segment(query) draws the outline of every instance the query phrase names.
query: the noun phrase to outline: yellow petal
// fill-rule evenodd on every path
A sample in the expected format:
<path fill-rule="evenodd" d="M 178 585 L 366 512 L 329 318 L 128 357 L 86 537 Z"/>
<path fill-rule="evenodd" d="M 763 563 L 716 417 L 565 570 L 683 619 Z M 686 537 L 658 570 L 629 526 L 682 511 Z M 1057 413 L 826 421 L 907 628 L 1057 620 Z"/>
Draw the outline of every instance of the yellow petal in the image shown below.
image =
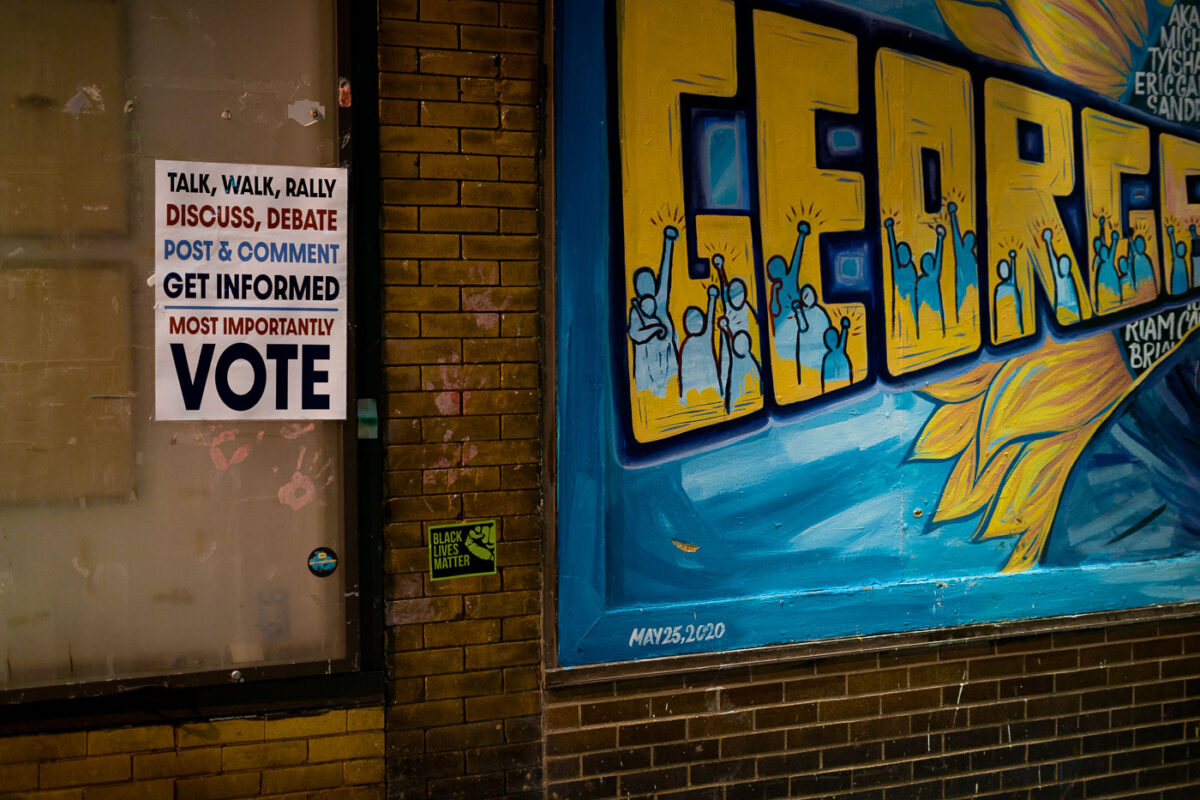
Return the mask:
<path fill-rule="evenodd" d="M 1119 97 L 1127 86 L 1133 70 L 1132 53 L 1147 45 L 1148 17 L 1144 0 L 991 0 L 982 3 L 959 0 L 936 0 L 946 24 L 963 44 L 975 52 L 1005 61 L 1040 68 L 1111 97 Z M 1168 6 L 1171 0 L 1158 0 Z"/>
<path fill-rule="evenodd" d="M 973 439 L 977 430 L 982 399 L 982 395 L 974 399 L 963 403 L 948 403 L 940 406 L 926 422 L 909 455 L 909 460 L 943 460 L 951 458 L 962 452 Z"/>
<path fill-rule="evenodd" d="M 1013 464 L 990 515 L 977 534 L 978 540 L 1022 534 L 1031 529 L 1048 533 L 1065 481 L 1078 453 L 1087 442 L 1091 428 L 1084 428 L 1048 439 L 1026 443 L 1020 459 Z"/>
<path fill-rule="evenodd" d="M 1132 69 L 1130 43 L 1122 31 L 1122 27 L 1102 5 L 1086 0 L 1011 0 L 1009 6 L 1020 30 L 1025 33 L 1031 47 L 1046 70 L 1111 97 L 1117 97 L 1125 90 Z M 1129 14 L 1127 9 L 1117 13 Z"/>
<path fill-rule="evenodd" d="M 944 403 L 959 403 L 982 395 L 987 389 L 989 384 L 1001 367 L 1004 362 L 994 362 L 990 363 L 981 363 L 969 372 L 961 376 L 929 385 L 921 389 L 920 393 Z"/>
<path fill-rule="evenodd" d="M 1000 7 L 1000 2 L 993 5 L 982 5 L 951 0 L 935 0 L 945 24 L 965 46 L 976 53 L 1016 64 L 1035 67 L 1040 66 L 1011 20 Z"/>
<path fill-rule="evenodd" d="M 968 516 L 978 510 L 969 508 L 969 500 L 975 481 L 975 469 L 977 461 L 977 448 L 973 440 L 957 461 L 948 478 L 942 492 L 932 522 L 938 523 Z"/>
<path fill-rule="evenodd" d="M 1109 336 L 1096 336 L 1066 343 L 1048 342 L 1039 350 L 1016 357 L 1007 362 L 990 385 L 984 402 L 979 436 L 981 461 L 984 465 L 1009 443 L 1017 439 L 1044 438 L 1082 427 L 1110 409 L 1132 382 L 1121 358 L 1115 340 Z"/>
<path fill-rule="evenodd" d="M 1144 0 L 1090 0 L 1087 4 L 1088 8 L 1098 14 L 1103 14 L 1119 35 L 1128 40 L 1135 49 L 1145 45 L 1148 36 L 1149 16 Z"/>
<path fill-rule="evenodd" d="M 1004 450 L 994 458 L 981 475 L 977 475 L 977 447 L 974 440 L 960 458 L 951 473 L 943 490 L 933 521 L 937 523 L 968 517 L 978 512 L 994 499 L 1002 486 L 1010 465 L 1022 450 L 1022 445 L 1015 445 Z"/>
<path fill-rule="evenodd" d="M 1039 562 L 1047 540 L 1046 533 L 1042 532 L 1035 528 L 1031 528 L 1022 535 L 1001 572 L 1006 573 L 1013 573 L 1026 571 L 1035 566 Z"/>

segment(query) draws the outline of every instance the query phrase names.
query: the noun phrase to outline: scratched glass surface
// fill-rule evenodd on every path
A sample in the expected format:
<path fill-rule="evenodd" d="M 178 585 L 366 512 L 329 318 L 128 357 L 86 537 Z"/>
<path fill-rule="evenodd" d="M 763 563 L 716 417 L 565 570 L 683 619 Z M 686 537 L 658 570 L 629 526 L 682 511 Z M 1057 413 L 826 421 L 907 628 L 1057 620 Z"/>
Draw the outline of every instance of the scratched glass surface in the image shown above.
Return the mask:
<path fill-rule="evenodd" d="M 333 2 L 271 0 L 261 3 L 69 0 L 45 4 L 0 0 L 0 108 L 0 162 L 0 689 L 336 659 L 345 656 L 344 569 L 319 579 L 307 570 L 307 554 L 320 545 L 344 553 L 341 422 L 176 423 L 154 421 L 154 163 L 156 159 L 337 167 Z"/>

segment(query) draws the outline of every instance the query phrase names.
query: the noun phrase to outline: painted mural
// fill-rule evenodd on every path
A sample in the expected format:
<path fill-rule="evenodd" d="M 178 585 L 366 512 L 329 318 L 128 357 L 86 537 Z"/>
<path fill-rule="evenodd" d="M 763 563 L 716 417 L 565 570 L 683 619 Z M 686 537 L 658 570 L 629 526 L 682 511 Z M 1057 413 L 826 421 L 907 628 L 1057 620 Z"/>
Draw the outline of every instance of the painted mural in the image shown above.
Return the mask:
<path fill-rule="evenodd" d="M 1133 607 L 1200 599 L 1200 206 L 1200 140 L 1181 110 L 1200 95 L 1200 19 L 1193 4 L 1140 0 L 1009 2 L 760 3 L 738 0 L 561 0 L 557 34 L 558 440 L 559 660 L 569 665 Z"/>

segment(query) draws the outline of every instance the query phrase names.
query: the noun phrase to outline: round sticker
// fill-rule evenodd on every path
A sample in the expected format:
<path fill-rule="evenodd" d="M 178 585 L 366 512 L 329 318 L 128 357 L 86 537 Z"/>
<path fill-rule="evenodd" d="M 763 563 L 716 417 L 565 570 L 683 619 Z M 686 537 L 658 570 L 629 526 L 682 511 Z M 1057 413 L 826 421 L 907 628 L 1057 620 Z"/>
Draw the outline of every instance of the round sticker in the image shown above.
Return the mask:
<path fill-rule="evenodd" d="M 324 547 L 320 547 L 313 550 L 308 557 L 308 567 L 311 573 L 319 577 L 326 577 L 332 574 L 338 566 L 338 559 L 337 554 L 330 548 Z"/>

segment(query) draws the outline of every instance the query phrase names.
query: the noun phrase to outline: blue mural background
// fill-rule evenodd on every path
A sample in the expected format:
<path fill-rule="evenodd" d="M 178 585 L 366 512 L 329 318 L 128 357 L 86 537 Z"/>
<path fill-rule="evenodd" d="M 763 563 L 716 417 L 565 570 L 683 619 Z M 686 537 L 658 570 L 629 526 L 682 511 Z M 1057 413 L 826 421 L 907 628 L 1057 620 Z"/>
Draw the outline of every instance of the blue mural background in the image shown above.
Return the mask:
<path fill-rule="evenodd" d="M 1186 371 L 1198 358 L 1195 337 L 1173 356 L 1179 368 L 1154 370 L 1164 378 L 1144 383 L 1145 393 L 1124 403 L 1082 455 L 1065 491 L 1043 564 L 1025 573 L 999 574 L 1013 544 L 1003 539 L 973 541 L 976 519 L 929 525 L 952 464 L 905 460 L 936 405 L 907 387 L 881 385 L 803 417 L 767 416 L 679 446 L 630 454 L 625 427 L 624 341 L 614 333 L 623 298 L 614 296 L 614 209 L 610 126 L 615 124 L 609 93 L 608 10 L 600 3 L 560 0 L 556 8 L 556 198 L 558 659 L 564 667 L 779 643 L 1128 608 L 1200 598 L 1200 557 L 1188 510 L 1200 486 L 1195 465 L 1196 398 L 1187 388 Z M 877 3 L 865 7 L 946 36 L 933 3 Z M 1119 479 L 1123 488 L 1098 509 L 1082 486 Z M 1112 542 L 1095 538 L 1137 523 L 1161 506 L 1165 508 L 1133 533 Z M 921 377 L 921 385 L 962 371 L 952 368 Z M 1170 437 L 1176 449 L 1168 452 L 1160 444 Z M 679 635 L 646 632 L 678 629 Z"/>

